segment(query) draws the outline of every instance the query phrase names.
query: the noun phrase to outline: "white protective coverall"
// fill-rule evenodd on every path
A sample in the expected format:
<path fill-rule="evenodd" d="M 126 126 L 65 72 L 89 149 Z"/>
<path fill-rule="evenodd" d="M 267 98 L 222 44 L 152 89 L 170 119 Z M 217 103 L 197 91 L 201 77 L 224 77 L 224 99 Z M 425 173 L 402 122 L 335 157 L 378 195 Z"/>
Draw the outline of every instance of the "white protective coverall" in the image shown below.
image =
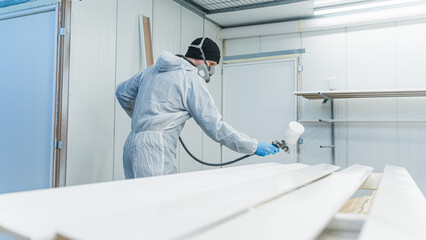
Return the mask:
<path fill-rule="evenodd" d="M 252 154 L 256 151 L 257 140 L 237 131 L 228 124 L 224 122 L 207 88 L 206 82 L 197 74 L 197 68 L 186 60 L 167 51 L 163 51 L 155 64 L 122 83 L 117 87 L 116 96 L 121 106 L 132 119 L 131 131 L 124 145 L 123 160 L 124 170 L 126 179 L 177 173 L 176 158 L 176 151 L 178 139 L 186 121 L 192 117 L 209 137 L 235 151 L 246 154 Z"/>

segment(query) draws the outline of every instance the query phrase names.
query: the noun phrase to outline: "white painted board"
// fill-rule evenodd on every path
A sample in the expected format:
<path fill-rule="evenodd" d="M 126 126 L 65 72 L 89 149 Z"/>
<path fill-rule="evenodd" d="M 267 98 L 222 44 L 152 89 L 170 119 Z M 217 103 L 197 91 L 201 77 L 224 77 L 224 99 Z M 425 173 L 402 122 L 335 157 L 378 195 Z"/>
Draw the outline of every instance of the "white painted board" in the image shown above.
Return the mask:
<path fill-rule="evenodd" d="M 205 171 L 129 180 L 84 185 L 0 195 L 0 227 L 32 239 L 48 239 L 53 237 L 58 227 L 65 227 L 77 221 L 82 221 L 89 218 L 102 219 L 108 216 L 121 215 L 125 216 L 138 209 L 159 204 L 181 198 L 187 195 L 219 188 L 243 182 L 275 175 L 291 170 L 302 168 L 307 165 L 295 164 L 284 165 L 276 163 L 265 163 L 254 165 Z"/>
<path fill-rule="evenodd" d="M 360 235 L 360 240 L 379 239 L 409 239 L 413 240 L 418 239 L 426 239 L 426 202 L 425 198 L 405 168 L 388 165 L 386 165 L 381 182 L 371 208 L 370 214 Z"/>
<path fill-rule="evenodd" d="M 58 230 L 61 235 L 75 239 L 115 239 L 119 238 L 130 239 L 138 239 L 142 236 L 147 239 L 174 239 L 179 238 L 186 239 L 187 235 L 245 211 L 256 205 L 274 198 L 282 194 L 329 174 L 340 167 L 320 163 L 320 165 L 310 166 L 265 177 L 221 187 L 206 191 L 198 192 L 148 207 L 141 207 L 135 206 L 131 211 L 121 214 L 111 214 L 102 218 L 93 215 L 84 217 L 86 218 L 67 227 L 62 227 Z"/>
<path fill-rule="evenodd" d="M 355 165 L 301 188 L 287 194 L 273 201 L 266 203 L 255 208 L 243 215 L 236 217 L 213 228 L 194 236 L 196 240 L 225 239 L 313 239 L 317 237 L 332 219 L 334 215 L 353 194 L 365 180 L 371 172 L 373 168 L 360 165 Z"/>

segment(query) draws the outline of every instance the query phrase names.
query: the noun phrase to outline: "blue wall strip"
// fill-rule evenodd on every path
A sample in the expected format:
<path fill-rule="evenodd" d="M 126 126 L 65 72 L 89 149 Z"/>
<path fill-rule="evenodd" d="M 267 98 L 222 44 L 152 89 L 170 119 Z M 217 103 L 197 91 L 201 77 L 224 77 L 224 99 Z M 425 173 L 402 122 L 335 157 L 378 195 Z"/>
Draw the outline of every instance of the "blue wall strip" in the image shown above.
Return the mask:
<path fill-rule="evenodd" d="M 28 2 L 31 0 L 0 0 L 0 8 L 3 7 L 5 7 L 18 4 Z"/>

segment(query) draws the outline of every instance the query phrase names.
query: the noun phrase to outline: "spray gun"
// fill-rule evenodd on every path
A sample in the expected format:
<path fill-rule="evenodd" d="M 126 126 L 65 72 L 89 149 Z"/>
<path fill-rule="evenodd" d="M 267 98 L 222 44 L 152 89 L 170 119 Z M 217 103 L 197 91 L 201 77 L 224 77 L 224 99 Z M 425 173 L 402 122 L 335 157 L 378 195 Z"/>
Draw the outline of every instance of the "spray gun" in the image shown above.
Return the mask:
<path fill-rule="evenodd" d="M 285 152 L 289 154 L 291 154 L 288 144 L 295 144 L 303 133 L 305 129 L 304 128 L 300 123 L 293 121 L 291 121 L 284 135 L 284 140 L 280 140 L 282 141 L 277 140 L 273 141 L 272 144 L 273 145 L 281 149 Z"/>
<path fill-rule="evenodd" d="M 285 152 L 290 154 L 290 149 L 288 145 L 289 144 L 294 144 L 297 142 L 301 135 L 304 131 L 304 127 L 300 123 L 293 121 L 292 120 L 289 124 L 288 128 L 286 130 L 284 135 L 284 139 L 280 141 L 278 140 L 273 141 L 272 144 L 273 145 L 281 149 Z M 202 164 L 209 166 L 223 166 L 235 163 L 249 157 L 253 156 L 254 154 L 250 155 L 246 155 L 231 161 L 226 162 L 222 163 L 211 163 L 205 162 L 195 157 L 188 149 L 181 138 L 180 136 L 179 139 L 183 147 L 188 154 L 196 161 Z"/>
<path fill-rule="evenodd" d="M 289 154 L 291 154 L 289 147 L 287 144 L 285 140 L 280 140 L 282 141 L 276 140 L 272 142 L 272 146 L 273 145 L 278 148 L 282 149 L 283 151 Z"/>

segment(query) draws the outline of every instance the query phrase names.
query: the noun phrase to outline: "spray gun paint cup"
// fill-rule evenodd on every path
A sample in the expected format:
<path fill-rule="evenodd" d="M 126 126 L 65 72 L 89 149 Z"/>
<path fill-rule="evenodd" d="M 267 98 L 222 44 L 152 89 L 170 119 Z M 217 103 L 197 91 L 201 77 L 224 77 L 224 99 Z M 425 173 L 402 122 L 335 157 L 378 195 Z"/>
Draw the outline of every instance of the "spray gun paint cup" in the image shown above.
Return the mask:
<path fill-rule="evenodd" d="M 284 140 L 289 144 L 296 144 L 298 140 L 303 133 L 305 129 L 304 129 L 303 125 L 295 121 L 291 121 L 284 135 Z"/>

